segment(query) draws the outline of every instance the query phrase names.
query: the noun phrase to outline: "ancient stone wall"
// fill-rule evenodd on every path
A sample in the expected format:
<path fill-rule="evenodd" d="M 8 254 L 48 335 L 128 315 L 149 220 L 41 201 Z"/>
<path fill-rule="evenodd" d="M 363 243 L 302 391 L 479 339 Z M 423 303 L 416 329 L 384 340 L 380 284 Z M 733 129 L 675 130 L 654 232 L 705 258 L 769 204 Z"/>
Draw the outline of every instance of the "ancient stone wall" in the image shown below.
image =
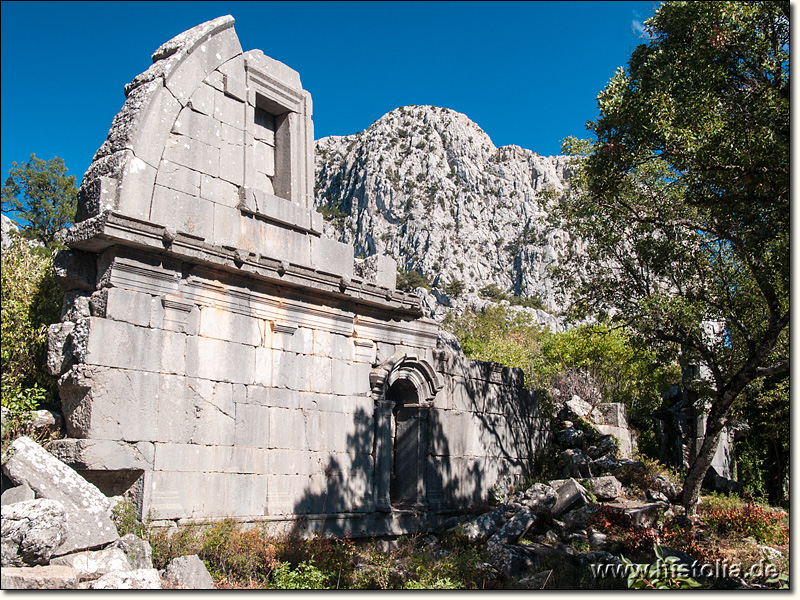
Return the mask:
<path fill-rule="evenodd" d="M 130 494 L 142 514 L 159 520 L 198 521 L 230 517 L 246 521 L 268 520 L 322 531 L 361 534 L 409 531 L 434 524 L 449 509 L 486 498 L 492 485 L 522 476 L 548 432 L 538 418 L 537 398 L 523 389 L 522 372 L 465 359 L 437 347 L 438 327 L 423 317 L 418 297 L 395 289 L 395 261 L 385 256 L 371 258 L 354 270 L 353 247 L 321 237 L 321 216 L 313 210 L 313 132 L 310 97 L 296 72 L 256 51 L 242 52 L 230 17 L 218 18 L 179 35 L 153 53 L 153 66 L 126 87 L 127 100 L 84 178 L 79 194 L 79 220 L 64 240 L 71 249 L 58 257 L 58 272 L 67 294 L 61 323 L 51 326 L 49 364 L 59 383 L 69 438 L 50 448 L 108 494 Z"/>

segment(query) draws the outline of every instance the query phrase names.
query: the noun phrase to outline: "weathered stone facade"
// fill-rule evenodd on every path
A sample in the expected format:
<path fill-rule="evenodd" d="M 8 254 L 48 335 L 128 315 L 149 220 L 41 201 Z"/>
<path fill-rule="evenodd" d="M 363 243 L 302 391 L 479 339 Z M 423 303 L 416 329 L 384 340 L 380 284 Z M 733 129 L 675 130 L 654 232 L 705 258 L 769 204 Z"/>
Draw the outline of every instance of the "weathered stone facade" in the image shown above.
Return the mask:
<path fill-rule="evenodd" d="M 469 360 L 437 345 L 438 327 L 422 315 L 419 298 L 395 289 L 395 261 L 382 255 L 369 260 L 370 269 L 354 269 L 353 247 L 322 237 L 321 216 L 313 210 L 313 131 L 310 96 L 296 72 L 256 50 L 242 53 L 231 17 L 221 17 L 180 34 L 153 53 L 153 65 L 126 87 L 126 101 L 80 186 L 78 222 L 65 237 L 70 251 L 59 256 L 57 270 L 68 291 L 61 323 L 51 326 L 49 368 L 57 374 L 69 439 L 56 442 L 50 449 L 108 494 L 130 493 L 143 516 L 185 522 L 231 517 L 245 521 L 273 521 L 333 533 L 396 533 L 432 526 L 450 509 L 486 498 L 491 487 L 524 474 L 548 435 L 535 395 L 524 389 L 521 371 Z"/>

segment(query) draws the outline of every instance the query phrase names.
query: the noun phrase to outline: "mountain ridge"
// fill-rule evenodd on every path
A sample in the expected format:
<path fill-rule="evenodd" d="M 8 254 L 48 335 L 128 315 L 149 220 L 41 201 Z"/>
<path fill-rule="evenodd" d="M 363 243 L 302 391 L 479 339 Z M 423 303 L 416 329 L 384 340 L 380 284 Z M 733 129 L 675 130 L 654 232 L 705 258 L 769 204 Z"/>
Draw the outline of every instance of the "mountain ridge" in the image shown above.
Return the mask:
<path fill-rule="evenodd" d="M 391 111 L 357 134 L 325 137 L 316 142 L 316 207 L 326 218 L 325 235 L 354 245 L 357 257 L 383 252 L 395 258 L 400 268 L 424 275 L 433 285 L 430 295 L 420 290 L 428 314 L 439 321 L 450 309 L 481 308 L 489 302 L 488 295 L 534 306 L 539 298 L 546 310 L 525 309 L 543 324 L 561 327 L 555 315 L 563 309 L 547 271 L 567 249 L 566 233 L 546 223 L 546 206 L 563 195 L 571 175 L 570 156 L 543 156 L 515 145 L 496 147 L 486 133 L 467 116 L 449 109 L 431 106 L 407 106 Z"/>

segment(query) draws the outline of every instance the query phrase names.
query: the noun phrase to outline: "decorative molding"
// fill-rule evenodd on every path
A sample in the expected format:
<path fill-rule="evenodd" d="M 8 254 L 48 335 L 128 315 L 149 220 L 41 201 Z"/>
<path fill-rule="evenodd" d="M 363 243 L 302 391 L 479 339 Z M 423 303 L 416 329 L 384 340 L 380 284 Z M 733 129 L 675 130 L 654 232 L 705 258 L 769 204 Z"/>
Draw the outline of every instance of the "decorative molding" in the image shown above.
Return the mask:
<path fill-rule="evenodd" d="M 71 248 L 98 253 L 113 245 L 144 250 L 157 256 L 164 255 L 192 264 L 241 275 L 243 267 L 235 265 L 235 249 L 228 249 L 208 243 L 201 237 L 183 232 L 178 232 L 169 249 L 164 249 L 163 242 L 165 227 L 111 211 L 107 211 L 98 216 L 73 226 L 66 235 L 65 242 Z M 324 296 L 329 296 L 350 301 L 416 319 L 422 315 L 421 300 L 412 294 L 379 286 L 353 278 L 350 285 L 344 292 L 340 290 L 340 276 L 323 272 L 312 268 L 285 262 L 263 255 L 249 257 L 243 264 L 247 269 L 247 280 L 251 282 L 264 282 L 290 286 Z M 425 338 L 433 341 L 427 345 L 435 346 L 435 336 L 423 334 Z M 409 343 L 396 335 L 397 341 L 392 343 Z M 162 294 L 174 291 L 165 289 L 154 291 Z M 120 287 L 130 287 L 127 283 L 120 282 Z M 141 291 L 154 292 L 150 289 Z"/>
<path fill-rule="evenodd" d="M 279 333 L 293 335 L 299 327 L 293 324 L 283 323 L 272 321 L 272 331 L 275 333 Z"/>

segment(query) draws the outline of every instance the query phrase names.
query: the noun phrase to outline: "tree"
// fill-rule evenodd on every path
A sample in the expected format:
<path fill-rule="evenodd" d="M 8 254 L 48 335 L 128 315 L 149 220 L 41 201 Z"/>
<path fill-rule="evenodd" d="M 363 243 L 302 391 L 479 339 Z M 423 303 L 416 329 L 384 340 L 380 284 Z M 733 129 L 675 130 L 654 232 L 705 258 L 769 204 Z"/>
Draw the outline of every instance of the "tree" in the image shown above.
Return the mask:
<path fill-rule="evenodd" d="M 632 327 L 655 344 L 679 347 L 684 361 L 698 363 L 705 370 L 710 404 L 703 444 L 687 473 L 682 500 L 688 512 L 694 513 L 702 480 L 710 464 L 733 402 L 762 378 L 788 372 L 789 299 L 789 2 L 664 2 L 646 25 L 650 41 L 635 48 L 626 70 L 620 68 L 598 97 L 599 120 L 586 126 L 597 136 L 594 142 L 565 139 L 565 150 L 579 154 L 572 190 L 557 208 L 557 215 L 575 237 L 587 243 L 584 251 L 575 251 L 559 274 L 572 292 L 574 312 L 579 315 L 610 315 L 619 324 Z"/>
<path fill-rule="evenodd" d="M 77 206 L 77 191 L 74 175 L 68 175 L 63 159 L 56 157 L 47 161 L 42 160 L 31 154 L 29 162 L 20 165 L 14 160 L 8 177 L 2 188 L 2 211 L 14 213 L 22 221 L 23 229 L 32 237 L 49 246 L 54 242 L 56 233 L 73 222 Z"/>

